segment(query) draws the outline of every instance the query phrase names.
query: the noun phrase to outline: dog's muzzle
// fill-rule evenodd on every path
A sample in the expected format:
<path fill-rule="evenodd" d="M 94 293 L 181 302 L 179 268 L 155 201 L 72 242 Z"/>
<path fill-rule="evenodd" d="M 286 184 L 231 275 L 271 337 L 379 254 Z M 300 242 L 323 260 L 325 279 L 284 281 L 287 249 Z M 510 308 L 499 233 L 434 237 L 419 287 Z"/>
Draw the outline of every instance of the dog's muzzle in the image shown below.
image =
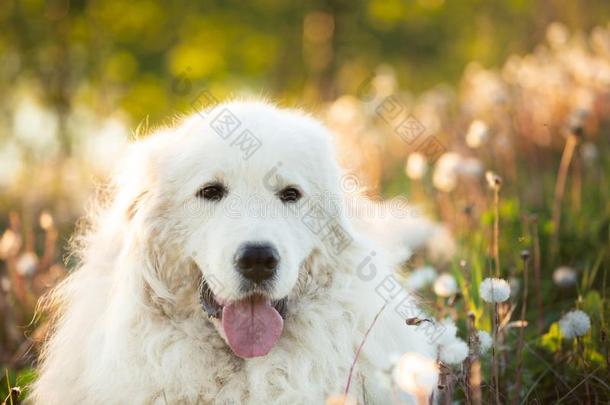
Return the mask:
<path fill-rule="evenodd" d="M 263 356 L 269 353 L 278 341 L 282 333 L 287 310 L 287 297 L 280 300 L 271 300 L 261 293 L 253 293 L 242 299 L 222 304 L 216 299 L 208 283 L 204 280 L 201 287 L 201 302 L 204 309 L 211 318 L 219 319 L 226 338 L 227 343 L 235 355 L 244 358 L 249 358 Z"/>
<path fill-rule="evenodd" d="M 221 319 L 223 307 L 215 298 L 214 294 L 205 279 L 202 281 L 200 295 L 200 301 L 204 310 L 210 318 Z M 276 309 L 283 319 L 286 319 L 288 308 L 288 298 L 286 297 L 279 300 L 273 300 L 271 305 Z"/>

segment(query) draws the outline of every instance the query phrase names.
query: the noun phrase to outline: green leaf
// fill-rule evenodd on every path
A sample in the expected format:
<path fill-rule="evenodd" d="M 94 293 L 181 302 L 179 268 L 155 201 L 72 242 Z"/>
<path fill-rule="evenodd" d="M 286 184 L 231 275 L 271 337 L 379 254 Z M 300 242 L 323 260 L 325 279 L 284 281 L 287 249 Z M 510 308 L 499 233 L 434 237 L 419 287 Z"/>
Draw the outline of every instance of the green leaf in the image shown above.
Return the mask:
<path fill-rule="evenodd" d="M 550 327 L 548 332 L 542 336 L 539 345 L 553 353 L 559 350 L 561 346 L 561 342 L 562 338 L 558 323 L 554 322 Z"/>

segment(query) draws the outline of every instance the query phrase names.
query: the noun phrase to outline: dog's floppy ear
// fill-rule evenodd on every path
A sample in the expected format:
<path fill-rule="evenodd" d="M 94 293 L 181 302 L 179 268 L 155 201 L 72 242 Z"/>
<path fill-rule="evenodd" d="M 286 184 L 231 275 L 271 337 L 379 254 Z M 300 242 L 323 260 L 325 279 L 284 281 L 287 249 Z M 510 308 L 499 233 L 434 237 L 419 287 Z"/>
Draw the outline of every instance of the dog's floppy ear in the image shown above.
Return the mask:
<path fill-rule="evenodd" d="M 164 271 L 168 266 L 179 265 L 169 253 L 175 250 L 165 248 L 160 245 L 166 242 L 159 238 L 164 233 L 162 224 L 157 220 L 159 216 L 158 211 L 162 205 L 158 183 L 159 160 L 159 152 L 166 149 L 167 143 L 171 142 L 174 134 L 172 130 L 165 130 L 153 134 L 130 145 L 130 149 L 116 171 L 114 177 L 114 185 L 117 191 L 113 206 L 114 214 L 125 226 L 121 229 L 126 239 L 123 253 L 132 263 L 133 270 L 144 284 L 148 295 L 167 300 L 171 300 L 173 296 L 168 288 L 168 274 L 172 271 Z"/>
<path fill-rule="evenodd" d="M 172 130 L 166 129 L 154 133 L 129 145 L 127 152 L 122 160 L 119 164 L 113 176 L 113 183 L 117 191 L 115 202 L 117 208 L 128 221 L 132 221 L 144 205 L 145 207 L 146 200 L 152 197 L 154 185 L 157 176 L 155 163 L 159 150 L 163 150 L 173 135 Z"/>

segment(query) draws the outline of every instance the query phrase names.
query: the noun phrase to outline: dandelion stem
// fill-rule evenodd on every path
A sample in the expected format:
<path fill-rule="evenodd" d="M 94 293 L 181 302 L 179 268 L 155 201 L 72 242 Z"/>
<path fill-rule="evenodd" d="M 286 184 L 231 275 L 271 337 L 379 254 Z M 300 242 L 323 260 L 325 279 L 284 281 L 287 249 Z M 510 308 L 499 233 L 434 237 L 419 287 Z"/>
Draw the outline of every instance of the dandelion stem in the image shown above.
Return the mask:
<path fill-rule="evenodd" d="M 577 338 L 576 336 L 577 349 L 580 359 L 582 363 L 582 368 L 586 370 L 586 363 L 585 346 L 584 341 L 582 336 L 578 336 Z M 589 383 L 586 379 L 585 381 L 586 404 L 589 405 L 591 402 Z"/>
<path fill-rule="evenodd" d="M 494 301 L 493 306 L 493 312 L 491 330 L 492 328 L 492 341 L 493 343 L 491 347 L 491 378 L 493 390 L 490 395 L 495 395 L 496 404 L 500 404 L 500 379 L 498 375 L 498 326 L 500 323 L 498 311 L 498 303 Z"/>
<path fill-rule="evenodd" d="M 5 369 L 5 373 L 7 382 L 8 394 L 8 398 L 10 401 L 10 405 L 13 405 L 13 398 L 11 386 L 9 376 L 8 369 Z M 4 403 L 7 404 L 9 403 L 5 400 Z"/>
<path fill-rule="evenodd" d="M 494 216 L 493 247 L 493 253 L 495 262 L 496 272 L 496 277 L 499 278 L 500 276 L 500 266 L 499 243 L 499 195 L 500 191 L 498 187 L 494 189 Z"/>
<path fill-rule="evenodd" d="M 480 343 L 477 334 L 475 324 L 475 315 L 471 311 L 468 316 L 469 355 L 464 362 L 464 375 L 466 388 L 465 393 L 466 401 L 467 405 L 481 405 L 481 386 L 480 363 L 478 358 L 478 354 L 480 351 Z"/>
<path fill-rule="evenodd" d="M 521 387 L 521 375 L 523 363 L 523 348 L 524 344 L 525 322 L 528 288 L 528 257 L 523 256 L 523 260 L 524 272 L 523 276 L 524 284 L 522 296 L 522 303 L 520 320 L 521 322 L 521 327 L 519 331 L 519 337 L 517 349 L 517 362 L 516 377 L 515 375 L 516 382 L 513 395 L 513 404 L 517 404 L 519 403 Z"/>
<path fill-rule="evenodd" d="M 494 301 L 493 306 L 493 326 L 492 324 L 493 332 L 492 359 L 492 377 L 494 389 L 495 397 L 496 404 L 500 404 L 499 395 L 500 390 L 499 388 L 498 357 L 497 353 L 498 339 L 498 328 L 499 324 L 498 303 Z"/>
<path fill-rule="evenodd" d="M 534 251 L 533 250 L 534 258 L 534 273 L 535 279 L 536 301 L 538 312 L 538 329 L 539 333 L 542 333 L 544 329 L 544 313 L 542 296 L 541 273 L 541 259 L 540 242 L 538 224 L 538 220 L 534 216 L 533 221 Z"/>
<path fill-rule="evenodd" d="M 575 133 L 570 133 L 565 144 L 561 160 L 556 183 L 554 197 L 552 215 L 552 227 L 551 256 L 553 257 L 557 254 L 559 246 L 559 231 L 561 215 L 561 210 L 567 177 L 571 161 L 578 142 L 578 137 Z"/>

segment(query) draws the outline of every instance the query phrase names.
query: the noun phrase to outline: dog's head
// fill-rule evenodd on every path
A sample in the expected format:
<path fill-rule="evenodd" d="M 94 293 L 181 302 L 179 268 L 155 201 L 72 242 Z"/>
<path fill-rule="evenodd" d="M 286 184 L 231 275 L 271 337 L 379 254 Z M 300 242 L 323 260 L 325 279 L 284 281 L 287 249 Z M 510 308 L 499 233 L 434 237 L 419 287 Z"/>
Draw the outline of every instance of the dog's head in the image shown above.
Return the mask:
<path fill-rule="evenodd" d="M 171 263 L 191 263 L 201 275 L 201 304 L 236 355 L 243 357 L 267 355 L 279 338 L 288 312 L 287 299 L 294 291 L 305 263 L 312 255 L 337 256 L 351 243 L 349 224 L 344 220 L 343 205 L 339 188 L 339 172 L 331 145 L 331 137 L 321 124 L 300 112 L 278 109 L 262 103 L 234 102 L 220 105 L 189 118 L 178 128 L 156 134 L 139 146 L 143 162 L 136 162 L 144 184 L 123 185 L 130 202 L 127 214 L 135 222 L 153 257 L 148 259 L 153 273 L 148 282 L 154 286 L 158 278 L 180 279 L 181 268 L 171 270 Z"/>

